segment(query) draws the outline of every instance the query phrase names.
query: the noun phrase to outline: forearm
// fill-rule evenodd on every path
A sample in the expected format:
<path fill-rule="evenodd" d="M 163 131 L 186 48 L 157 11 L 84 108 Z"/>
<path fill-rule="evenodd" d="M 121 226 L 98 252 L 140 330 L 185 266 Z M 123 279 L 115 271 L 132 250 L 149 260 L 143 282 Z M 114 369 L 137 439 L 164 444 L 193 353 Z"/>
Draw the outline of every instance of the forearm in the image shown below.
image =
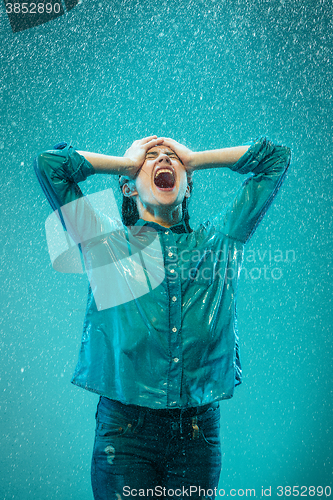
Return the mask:
<path fill-rule="evenodd" d="M 226 148 L 221 149 L 199 152 L 193 152 L 191 156 L 190 165 L 191 170 L 199 170 L 213 168 L 218 168 L 229 167 L 237 163 L 237 162 L 246 152 L 250 146 L 240 146 L 236 147 Z"/>
<path fill-rule="evenodd" d="M 121 175 L 125 175 L 130 177 L 134 177 L 138 169 L 138 167 L 134 165 L 134 162 L 130 159 L 126 157 L 119 157 L 89 152 L 83 151 L 76 151 L 81 155 L 85 157 L 93 167 L 95 172 L 102 174 Z"/>

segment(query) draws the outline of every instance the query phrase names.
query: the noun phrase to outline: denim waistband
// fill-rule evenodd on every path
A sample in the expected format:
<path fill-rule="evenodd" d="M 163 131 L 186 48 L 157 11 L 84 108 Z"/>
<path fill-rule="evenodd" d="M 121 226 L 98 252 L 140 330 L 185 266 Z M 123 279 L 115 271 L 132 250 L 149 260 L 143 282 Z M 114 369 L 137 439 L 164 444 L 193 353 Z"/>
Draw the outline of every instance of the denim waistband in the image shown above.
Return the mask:
<path fill-rule="evenodd" d="M 155 416 L 159 418 L 164 418 L 162 417 L 171 418 L 188 418 L 201 415 L 205 413 L 210 410 L 213 410 L 219 407 L 219 402 L 215 402 L 200 406 L 195 407 L 177 408 L 157 409 L 153 409 L 148 407 L 129 404 L 124 404 L 118 401 L 110 399 L 104 396 L 101 396 L 99 401 L 103 401 L 104 405 L 110 409 L 117 410 L 131 410 L 139 412 L 142 414 L 146 413 L 150 416 Z"/>

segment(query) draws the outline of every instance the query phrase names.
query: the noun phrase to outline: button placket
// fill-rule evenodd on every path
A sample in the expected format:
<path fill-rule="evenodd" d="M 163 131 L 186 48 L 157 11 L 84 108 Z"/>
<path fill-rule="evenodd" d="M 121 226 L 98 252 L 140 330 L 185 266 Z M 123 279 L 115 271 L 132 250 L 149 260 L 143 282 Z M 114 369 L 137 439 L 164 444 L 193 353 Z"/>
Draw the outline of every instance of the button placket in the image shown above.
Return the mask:
<path fill-rule="evenodd" d="M 175 245 L 174 234 L 170 231 L 165 231 L 164 235 L 165 247 L 165 262 L 167 271 L 166 274 L 168 281 L 168 299 L 170 315 L 170 329 L 169 340 L 170 366 L 168 382 L 168 405 L 177 407 L 180 403 L 180 397 L 182 373 L 182 365 L 181 361 L 182 355 L 180 330 L 181 326 L 181 300 L 178 300 L 181 293 L 181 282 L 178 271 L 177 264 L 177 246 Z"/>

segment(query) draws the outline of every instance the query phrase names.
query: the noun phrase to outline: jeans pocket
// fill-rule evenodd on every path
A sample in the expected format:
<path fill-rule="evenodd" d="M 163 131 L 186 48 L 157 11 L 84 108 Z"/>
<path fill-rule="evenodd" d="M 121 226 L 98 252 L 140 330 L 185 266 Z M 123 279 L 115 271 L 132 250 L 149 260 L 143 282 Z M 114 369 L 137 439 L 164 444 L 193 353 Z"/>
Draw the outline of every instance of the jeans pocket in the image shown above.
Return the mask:
<path fill-rule="evenodd" d="M 201 420 L 199 416 L 198 424 L 201 436 L 204 442 L 213 447 L 220 447 L 220 415 L 219 408 L 215 409 L 210 415 L 202 419 Z"/>
<path fill-rule="evenodd" d="M 109 408 L 105 407 L 102 402 L 98 407 L 96 415 L 96 434 L 100 437 L 115 437 L 124 435 L 130 431 L 135 427 L 134 423 L 134 417 L 130 415 L 120 411 L 115 408 Z"/>
<path fill-rule="evenodd" d="M 132 425 L 131 423 L 124 424 L 112 423 L 106 423 L 98 421 L 96 425 L 96 433 L 99 437 L 103 438 L 103 437 L 107 438 L 112 437 L 118 437 L 124 435 L 131 429 Z"/>
<path fill-rule="evenodd" d="M 204 441 L 210 446 L 219 448 L 220 446 L 220 439 L 219 432 L 216 436 L 216 434 L 207 433 L 207 431 L 203 431 L 201 428 L 201 435 Z"/>

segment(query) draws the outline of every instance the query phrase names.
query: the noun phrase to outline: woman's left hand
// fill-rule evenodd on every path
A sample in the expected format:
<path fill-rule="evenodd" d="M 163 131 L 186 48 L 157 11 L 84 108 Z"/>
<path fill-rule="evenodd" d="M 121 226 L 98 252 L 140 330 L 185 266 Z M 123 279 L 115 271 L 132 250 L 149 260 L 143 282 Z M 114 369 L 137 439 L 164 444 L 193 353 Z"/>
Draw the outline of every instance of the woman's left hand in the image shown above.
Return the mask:
<path fill-rule="evenodd" d="M 168 147 L 174 151 L 182 162 L 186 170 L 190 172 L 193 170 L 193 162 L 194 154 L 196 154 L 183 145 L 174 140 L 170 138 L 163 138 L 163 145 Z"/>

